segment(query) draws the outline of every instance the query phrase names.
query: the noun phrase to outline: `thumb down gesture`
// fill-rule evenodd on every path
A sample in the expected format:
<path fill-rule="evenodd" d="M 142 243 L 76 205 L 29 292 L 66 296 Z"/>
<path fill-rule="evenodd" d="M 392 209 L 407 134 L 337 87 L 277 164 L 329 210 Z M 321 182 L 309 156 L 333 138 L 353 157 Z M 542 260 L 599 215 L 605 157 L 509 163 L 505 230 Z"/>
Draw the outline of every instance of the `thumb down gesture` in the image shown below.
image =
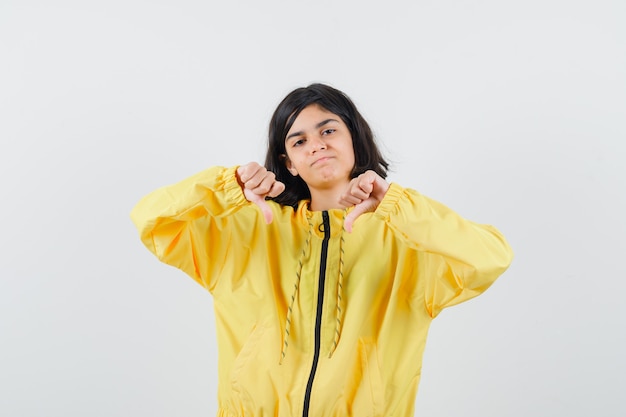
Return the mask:
<path fill-rule="evenodd" d="M 379 205 L 389 188 L 389 184 L 382 177 L 372 170 L 371 169 L 351 180 L 346 190 L 340 197 L 340 204 L 345 207 L 354 206 L 354 209 L 345 217 L 344 226 L 347 232 L 351 232 L 354 221 L 362 214 L 368 212 L 373 212 Z"/>
<path fill-rule="evenodd" d="M 245 198 L 249 201 L 257 205 L 261 210 L 267 224 L 271 223 L 273 219 L 273 214 L 270 207 L 265 201 L 265 197 L 275 197 L 281 194 L 285 190 L 285 185 L 281 182 L 276 180 L 275 174 L 269 171 L 264 167 L 255 162 L 240 166 L 236 171 L 238 179 L 243 191 Z"/>

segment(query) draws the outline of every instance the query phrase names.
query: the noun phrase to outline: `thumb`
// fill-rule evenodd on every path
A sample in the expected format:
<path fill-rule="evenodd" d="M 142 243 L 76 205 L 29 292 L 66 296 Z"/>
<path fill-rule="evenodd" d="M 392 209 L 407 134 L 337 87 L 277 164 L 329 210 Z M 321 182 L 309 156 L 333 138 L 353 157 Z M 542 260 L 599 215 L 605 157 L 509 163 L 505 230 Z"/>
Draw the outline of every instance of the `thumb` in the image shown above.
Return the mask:
<path fill-rule="evenodd" d="M 273 213 L 271 209 L 265 200 L 265 197 L 257 194 L 248 189 L 244 188 L 244 194 L 247 200 L 253 203 L 259 207 L 264 217 L 266 224 L 270 224 L 273 219 Z"/>
<path fill-rule="evenodd" d="M 376 207 L 376 200 L 372 198 L 368 198 L 360 203 L 355 205 L 353 210 L 347 215 L 344 221 L 344 227 L 347 232 L 351 233 L 353 224 L 356 219 L 362 214 L 368 212 L 374 211 Z"/>

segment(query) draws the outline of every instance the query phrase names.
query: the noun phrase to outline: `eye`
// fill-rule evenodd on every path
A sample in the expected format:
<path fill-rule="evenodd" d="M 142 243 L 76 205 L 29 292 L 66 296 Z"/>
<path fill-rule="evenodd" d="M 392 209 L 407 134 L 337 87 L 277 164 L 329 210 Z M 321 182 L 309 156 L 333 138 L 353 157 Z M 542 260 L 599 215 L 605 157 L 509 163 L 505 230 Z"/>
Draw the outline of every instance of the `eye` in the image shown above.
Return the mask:
<path fill-rule="evenodd" d="M 305 140 L 306 139 L 297 139 L 299 140 L 295 140 L 292 145 L 294 147 L 300 146 L 300 145 L 304 144 Z"/>
<path fill-rule="evenodd" d="M 323 131 L 322 130 L 322 135 L 325 136 L 333 133 L 337 130 L 335 129 L 330 128 L 328 129 L 327 129 Z"/>

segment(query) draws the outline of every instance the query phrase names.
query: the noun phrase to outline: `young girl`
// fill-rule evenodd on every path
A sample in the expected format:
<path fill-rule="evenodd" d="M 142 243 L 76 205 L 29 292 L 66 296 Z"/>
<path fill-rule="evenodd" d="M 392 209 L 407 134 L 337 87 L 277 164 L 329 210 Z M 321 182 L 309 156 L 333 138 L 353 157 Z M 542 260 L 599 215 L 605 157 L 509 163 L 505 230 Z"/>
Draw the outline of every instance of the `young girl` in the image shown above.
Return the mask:
<path fill-rule="evenodd" d="M 238 167 L 213 167 L 177 184 L 160 189 L 143 198 L 131 214 L 145 245 L 162 261 L 183 270 L 213 294 L 219 353 L 219 416 L 412 416 L 421 368 L 421 360 L 429 325 L 443 308 L 465 301 L 485 291 L 512 261 L 512 251 L 497 229 L 466 220 L 445 206 L 410 189 L 385 180 L 388 165 L 377 148 L 369 126 L 346 95 L 326 85 L 316 84 L 292 91 L 280 104 L 271 119 L 265 167 L 253 162 Z"/>

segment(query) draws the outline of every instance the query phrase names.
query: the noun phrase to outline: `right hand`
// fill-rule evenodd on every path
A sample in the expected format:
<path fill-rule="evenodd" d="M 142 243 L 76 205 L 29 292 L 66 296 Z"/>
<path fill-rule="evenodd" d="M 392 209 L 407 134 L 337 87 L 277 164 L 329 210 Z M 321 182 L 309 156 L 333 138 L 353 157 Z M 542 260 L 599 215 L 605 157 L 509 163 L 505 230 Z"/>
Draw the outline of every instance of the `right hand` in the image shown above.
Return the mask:
<path fill-rule="evenodd" d="M 265 200 L 265 197 L 275 197 L 281 194 L 285 190 L 285 185 L 281 182 L 276 180 L 275 174 L 269 171 L 264 167 L 255 162 L 251 162 L 237 168 L 236 173 L 244 194 L 247 200 L 257 205 L 261 210 L 267 224 L 271 223 L 273 219 L 273 215 L 271 209 Z"/>

